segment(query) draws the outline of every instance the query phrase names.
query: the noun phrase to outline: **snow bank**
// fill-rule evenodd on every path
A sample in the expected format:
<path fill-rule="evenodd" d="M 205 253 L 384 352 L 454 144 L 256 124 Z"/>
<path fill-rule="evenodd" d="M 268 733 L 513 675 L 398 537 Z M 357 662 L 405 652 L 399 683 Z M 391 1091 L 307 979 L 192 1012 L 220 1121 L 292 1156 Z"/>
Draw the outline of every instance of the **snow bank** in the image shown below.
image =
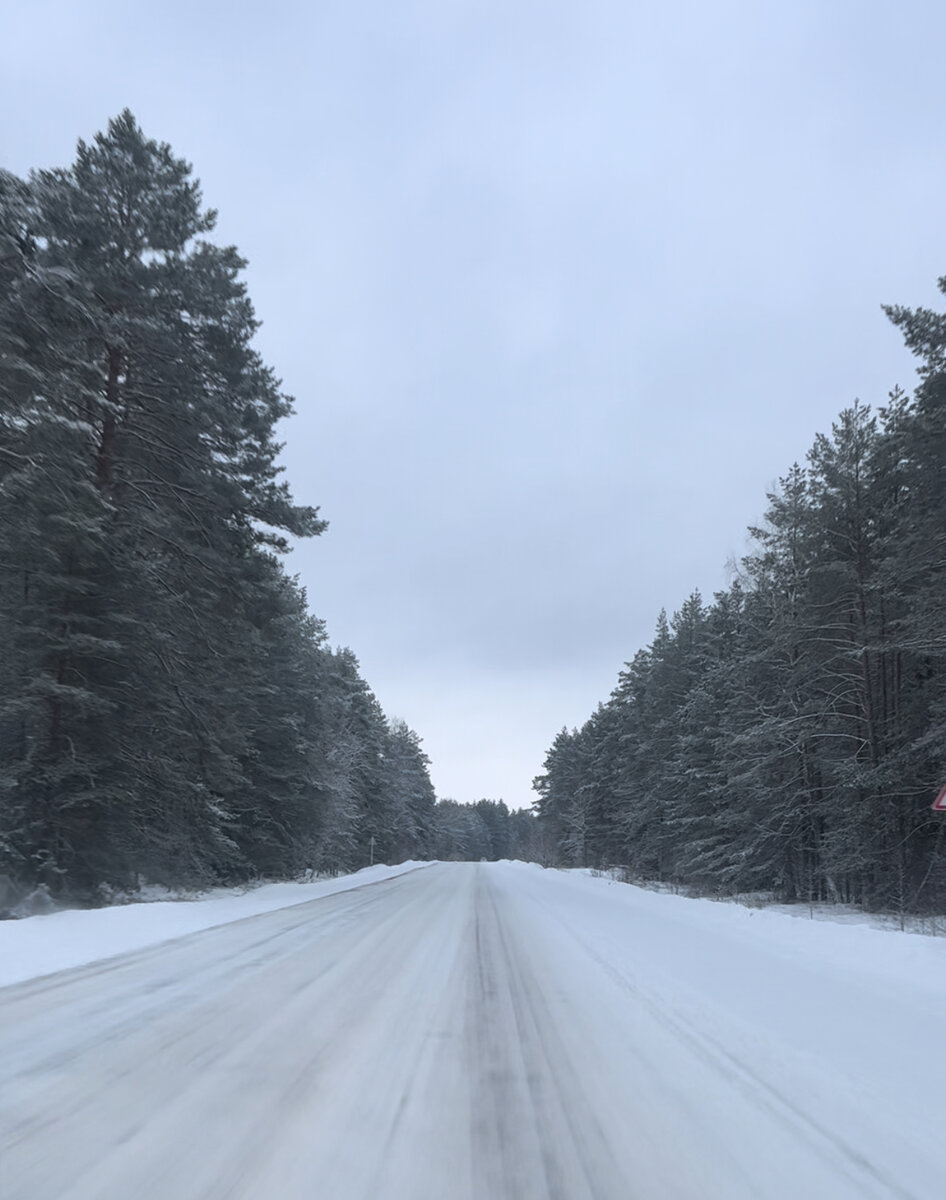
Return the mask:
<path fill-rule="evenodd" d="M 91 910 L 69 910 L 17 920 L 0 922 L 0 987 L 144 948 L 202 930 L 375 883 L 430 864 L 408 861 L 395 866 L 377 865 L 349 875 L 307 883 L 290 882 L 265 885 L 249 890 L 219 889 L 193 900 L 148 902 Z"/>
<path fill-rule="evenodd" d="M 608 889 L 612 901 L 634 919 L 645 917 L 686 927 L 688 931 L 704 933 L 707 937 L 722 936 L 747 948 L 764 947 L 767 954 L 787 962 L 801 959 L 810 966 L 819 963 L 850 972 L 895 979 L 905 985 L 926 988 L 935 983 L 946 991 L 946 938 L 869 924 L 870 916 L 839 908 L 836 915 L 826 908 L 816 909 L 811 920 L 806 906 L 791 909 L 781 905 L 752 908 L 733 902 L 681 896 L 618 882 L 586 869 L 563 871 L 575 888 L 575 895 L 596 895 Z"/>

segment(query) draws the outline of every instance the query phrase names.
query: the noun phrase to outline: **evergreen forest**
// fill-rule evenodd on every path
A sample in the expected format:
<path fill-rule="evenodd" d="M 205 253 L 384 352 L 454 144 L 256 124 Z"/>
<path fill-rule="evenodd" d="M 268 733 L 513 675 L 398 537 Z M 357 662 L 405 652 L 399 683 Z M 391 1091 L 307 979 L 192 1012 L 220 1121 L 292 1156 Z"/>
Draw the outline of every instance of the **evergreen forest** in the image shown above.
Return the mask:
<path fill-rule="evenodd" d="M 317 510 L 295 504 L 278 464 L 277 428 L 293 404 L 253 346 L 256 323 L 237 249 L 211 241 L 215 220 L 187 163 L 145 135 L 127 110 L 78 152 L 71 167 L 0 177 L 0 891 L 17 898 L 39 888 L 57 901 L 95 904 L 134 894 L 144 883 L 196 888 L 420 858 L 524 858 L 577 866 L 623 866 L 629 877 L 716 894 L 763 892 L 790 901 L 842 901 L 898 912 L 942 911 L 946 901 L 946 819 L 929 808 L 946 775 L 946 315 L 920 308 L 886 309 L 921 365 L 912 396 L 896 388 L 876 413 L 857 401 L 779 482 L 731 584 L 707 603 L 694 592 L 671 617 L 661 612 L 653 641 L 624 666 L 614 691 L 580 729 L 560 731 L 546 757 L 533 814 L 510 812 L 502 801 L 436 802 L 420 737 L 402 721 L 386 718 L 350 650 L 335 647 L 284 563 L 291 539 L 319 536 L 326 527 Z"/>
<path fill-rule="evenodd" d="M 331 648 L 322 622 L 308 611 L 304 593 L 282 566 L 290 539 L 317 536 L 326 527 L 315 510 L 296 505 L 280 475 L 275 428 L 293 406 L 252 345 L 257 323 L 240 274 L 245 264 L 236 250 L 208 240 L 215 222 L 188 164 L 145 135 L 127 110 L 89 144 L 80 141 L 71 167 L 34 172 L 27 181 L 0 171 L 0 881 L 13 897 L 40 888 L 56 900 L 93 904 L 136 892 L 142 882 L 191 887 L 293 875 L 303 870 L 336 871 L 430 855 L 435 798 L 420 740 L 403 722 L 386 719 L 349 650 Z"/>
<path fill-rule="evenodd" d="M 763 893 L 789 901 L 841 901 L 878 911 L 941 912 L 946 904 L 946 814 L 931 812 L 931 802 L 946 779 L 946 314 L 891 306 L 885 310 L 919 360 L 919 381 L 912 397 L 896 388 L 876 414 L 859 402 L 841 413 L 828 435 L 817 435 L 804 465 L 795 464 L 768 497 L 768 508 L 730 585 L 707 603 L 694 592 L 670 618 L 661 612 L 653 641 L 625 665 L 613 692 L 581 728 L 559 732 L 534 783 L 544 844 L 552 861 L 568 865 L 621 866 L 629 878 L 713 894 Z"/>
<path fill-rule="evenodd" d="M 539 861 L 544 857 L 539 822 L 530 810 L 510 810 L 503 800 L 482 799 L 471 803 L 460 803 L 451 799 L 438 800 L 435 810 L 432 841 L 433 858 L 444 861 L 497 861 L 503 859 L 515 859 L 525 861 Z"/>

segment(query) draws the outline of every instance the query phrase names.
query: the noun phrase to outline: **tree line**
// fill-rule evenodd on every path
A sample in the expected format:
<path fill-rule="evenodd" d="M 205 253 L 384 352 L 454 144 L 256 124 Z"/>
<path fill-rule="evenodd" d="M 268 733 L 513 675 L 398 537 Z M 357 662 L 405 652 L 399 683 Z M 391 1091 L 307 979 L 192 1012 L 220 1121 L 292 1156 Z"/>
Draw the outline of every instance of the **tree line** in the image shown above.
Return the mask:
<path fill-rule="evenodd" d="M 918 385 L 911 397 L 897 388 L 876 414 L 859 402 L 841 413 L 829 436 L 818 434 L 803 466 L 796 463 L 768 497 L 768 508 L 731 585 L 707 603 L 694 592 L 670 618 L 661 612 L 653 642 L 626 664 L 611 695 L 581 728 L 557 734 L 535 785 L 540 823 L 559 863 L 624 866 L 633 877 L 719 893 L 764 891 L 787 900 L 838 900 L 883 910 L 941 911 L 946 901 L 945 818 L 930 812 L 931 799 L 946 780 L 946 315 L 924 309 L 890 307 L 885 310 L 920 361 Z"/>
<path fill-rule="evenodd" d="M 445 861 L 468 861 L 512 859 L 527 861 L 543 861 L 540 824 L 530 810 L 510 810 L 503 800 L 482 799 L 471 803 L 460 803 L 451 799 L 438 800 L 434 814 L 432 841 L 433 858 Z"/>
<path fill-rule="evenodd" d="M 308 612 L 305 594 L 281 565 L 290 537 L 315 537 L 326 527 L 315 509 L 295 505 L 277 464 L 276 423 L 292 411 L 291 401 L 252 346 L 257 323 L 240 274 L 245 264 L 236 250 L 207 240 L 215 222 L 187 163 L 144 134 L 127 110 L 89 144 L 81 141 L 71 167 L 33 172 L 27 181 L 0 170 L 0 872 L 19 892 L 41 885 L 53 895 L 92 902 L 148 882 L 197 886 L 313 870 L 343 870 L 430 854 L 435 798 L 420 740 L 404 723 L 386 719 L 350 651 L 330 648 L 323 623 Z"/>

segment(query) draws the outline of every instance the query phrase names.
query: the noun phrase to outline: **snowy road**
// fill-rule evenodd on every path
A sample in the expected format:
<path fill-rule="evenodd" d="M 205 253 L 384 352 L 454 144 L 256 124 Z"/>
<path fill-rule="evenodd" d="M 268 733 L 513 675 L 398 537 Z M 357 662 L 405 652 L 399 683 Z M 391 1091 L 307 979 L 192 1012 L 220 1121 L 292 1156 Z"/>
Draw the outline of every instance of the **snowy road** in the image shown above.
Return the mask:
<path fill-rule="evenodd" d="M 942 976 L 906 987 L 883 971 L 806 951 L 751 922 L 726 920 L 725 906 L 692 905 L 605 882 L 513 864 L 443 864 L 184 937 L 147 950 L 0 989 L 0 1197 L 4 1200 L 294 1200 L 316 1196 L 340 1200 L 585 1200 L 868 1200 L 876 1196 L 936 1200 L 946 1190 L 946 1150 L 930 1100 L 944 1090 Z"/>

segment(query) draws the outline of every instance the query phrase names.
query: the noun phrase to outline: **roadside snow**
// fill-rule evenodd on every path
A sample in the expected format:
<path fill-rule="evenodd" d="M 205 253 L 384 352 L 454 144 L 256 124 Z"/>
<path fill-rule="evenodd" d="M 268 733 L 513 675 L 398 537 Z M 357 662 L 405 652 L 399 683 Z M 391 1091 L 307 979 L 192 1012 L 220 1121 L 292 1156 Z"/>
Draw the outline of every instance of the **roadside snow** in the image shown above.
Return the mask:
<path fill-rule="evenodd" d="M 600 895 L 607 890 L 611 902 L 631 916 L 686 926 L 688 936 L 705 934 L 708 939 L 720 936 L 743 945 L 747 951 L 755 948 L 787 963 L 800 959 L 808 966 L 823 964 L 842 971 L 882 978 L 895 984 L 924 990 L 933 987 L 946 991 L 946 938 L 865 923 L 872 918 L 840 908 L 833 917 L 829 908 L 816 909 L 812 920 L 806 907 L 792 909 L 782 905 L 747 907 L 737 903 L 676 895 L 618 882 L 586 869 L 558 872 L 568 877 L 578 894 Z"/>
<path fill-rule="evenodd" d="M 219 889 L 192 900 L 154 901 L 90 910 L 69 910 L 17 920 L 0 921 L 0 987 L 144 948 L 188 934 L 388 879 L 430 864 L 410 861 L 395 866 L 379 865 L 366 868 L 356 873 L 308 883 L 290 882 L 268 884 L 249 890 Z"/>

